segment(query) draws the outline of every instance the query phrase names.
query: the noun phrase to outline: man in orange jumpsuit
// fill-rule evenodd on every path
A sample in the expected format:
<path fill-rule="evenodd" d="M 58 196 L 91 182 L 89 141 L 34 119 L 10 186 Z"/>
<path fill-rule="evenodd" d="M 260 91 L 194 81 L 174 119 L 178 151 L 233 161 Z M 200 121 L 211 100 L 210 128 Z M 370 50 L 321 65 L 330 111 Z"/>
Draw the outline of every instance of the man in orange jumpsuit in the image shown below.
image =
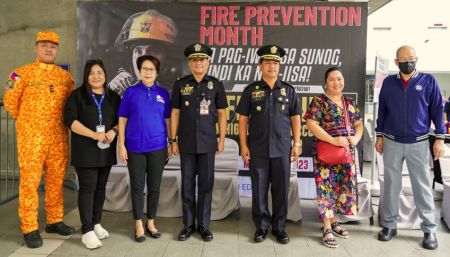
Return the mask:
<path fill-rule="evenodd" d="M 45 172 L 45 207 L 47 215 L 46 233 L 56 233 L 67 236 L 73 233 L 74 229 L 64 224 L 62 220 L 64 215 L 63 196 L 63 184 L 68 156 L 68 148 L 67 127 L 63 124 L 62 117 L 63 108 L 67 98 L 74 87 L 74 83 L 69 73 L 54 64 L 57 55 L 59 43 L 59 36 L 53 32 L 38 32 L 35 47 L 36 58 L 35 62 L 16 69 L 10 74 L 4 96 L 4 106 L 16 122 L 18 156 L 20 171 L 19 206 L 18 212 L 25 241 L 29 248 L 36 248 L 41 247 L 43 243 L 38 228 L 38 212 L 39 198 L 37 190 L 40 184 L 43 168 Z"/>

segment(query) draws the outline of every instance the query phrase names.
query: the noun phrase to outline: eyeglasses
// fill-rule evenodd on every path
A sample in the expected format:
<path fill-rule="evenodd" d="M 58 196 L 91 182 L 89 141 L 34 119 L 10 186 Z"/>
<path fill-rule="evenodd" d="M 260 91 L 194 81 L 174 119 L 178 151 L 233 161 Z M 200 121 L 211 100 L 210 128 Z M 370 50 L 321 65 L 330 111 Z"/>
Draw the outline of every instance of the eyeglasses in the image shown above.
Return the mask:
<path fill-rule="evenodd" d="M 141 72 L 148 72 L 146 73 L 154 72 L 157 70 L 154 68 L 141 67 Z"/>
<path fill-rule="evenodd" d="M 406 58 L 398 58 L 396 59 L 399 63 L 404 62 L 413 62 L 417 60 L 417 57 L 410 57 Z"/>

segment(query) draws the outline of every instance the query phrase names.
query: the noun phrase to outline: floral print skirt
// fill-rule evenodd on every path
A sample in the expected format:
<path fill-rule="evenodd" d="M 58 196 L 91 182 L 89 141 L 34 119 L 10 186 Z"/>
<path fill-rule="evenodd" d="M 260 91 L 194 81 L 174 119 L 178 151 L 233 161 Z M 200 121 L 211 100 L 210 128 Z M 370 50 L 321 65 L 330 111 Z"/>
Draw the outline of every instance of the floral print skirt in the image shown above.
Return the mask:
<path fill-rule="evenodd" d="M 319 213 L 321 219 L 328 218 L 328 219 L 336 217 L 337 213 L 348 215 L 357 215 L 357 201 L 356 166 L 354 162 L 355 158 L 353 151 L 353 160 L 351 164 L 327 165 L 322 163 L 317 160 L 317 156 L 314 157 L 314 172 L 317 194 L 317 201 Z"/>

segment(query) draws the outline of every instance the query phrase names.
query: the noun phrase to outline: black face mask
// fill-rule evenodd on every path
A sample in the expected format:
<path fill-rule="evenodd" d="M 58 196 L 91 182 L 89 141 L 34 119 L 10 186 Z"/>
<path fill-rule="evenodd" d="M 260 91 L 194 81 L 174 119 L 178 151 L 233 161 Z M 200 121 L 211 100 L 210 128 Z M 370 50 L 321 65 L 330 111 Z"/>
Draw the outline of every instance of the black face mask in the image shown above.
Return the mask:
<path fill-rule="evenodd" d="M 406 62 L 400 62 L 399 61 L 398 66 L 400 70 L 403 74 L 410 74 L 415 70 L 416 62 L 417 61 L 411 61 L 413 62 L 408 61 Z"/>

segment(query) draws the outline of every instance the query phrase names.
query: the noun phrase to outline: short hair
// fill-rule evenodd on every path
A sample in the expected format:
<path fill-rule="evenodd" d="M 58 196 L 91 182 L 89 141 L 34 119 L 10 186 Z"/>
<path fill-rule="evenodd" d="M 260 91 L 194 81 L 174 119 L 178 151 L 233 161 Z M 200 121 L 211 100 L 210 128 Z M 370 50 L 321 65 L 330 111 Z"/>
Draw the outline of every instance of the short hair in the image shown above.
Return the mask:
<path fill-rule="evenodd" d="M 137 67 L 140 72 L 143 62 L 148 60 L 149 61 L 154 65 L 157 72 L 159 75 L 160 67 L 160 62 L 158 58 L 154 56 L 150 55 L 145 55 L 138 57 L 136 61 Z"/>
<path fill-rule="evenodd" d="M 335 66 L 336 67 L 332 67 L 326 70 L 324 80 L 326 82 L 328 78 L 330 73 L 336 71 L 338 71 L 342 73 L 341 69 L 340 68 Z"/>

